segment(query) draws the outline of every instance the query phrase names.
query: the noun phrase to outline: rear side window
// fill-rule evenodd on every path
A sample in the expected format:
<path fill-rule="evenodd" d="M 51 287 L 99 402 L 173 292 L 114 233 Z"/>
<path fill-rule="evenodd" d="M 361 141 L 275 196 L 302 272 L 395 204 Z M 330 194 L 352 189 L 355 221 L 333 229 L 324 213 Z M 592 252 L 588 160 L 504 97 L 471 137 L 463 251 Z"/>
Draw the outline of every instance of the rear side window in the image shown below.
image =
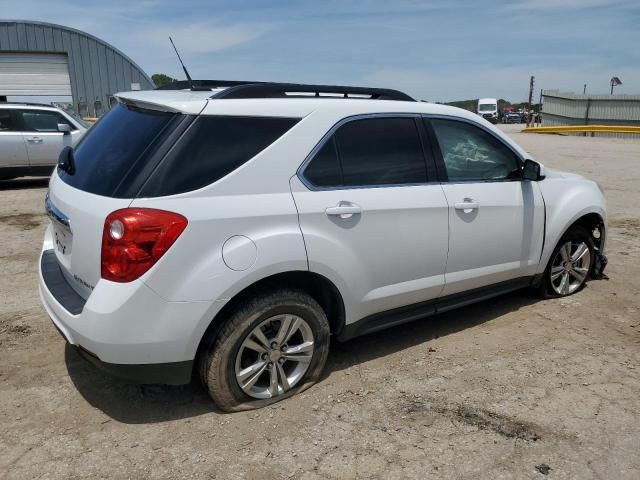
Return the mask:
<path fill-rule="evenodd" d="M 342 125 L 326 143 L 305 169 L 304 175 L 307 180 L 318 187 L 358 187 L 425 183 L 427 179 L 426 163 L 417 126 L 413 117 L 382 117 L 355 120 Z"/>
<path fill-rule="evenodd" d="M 141 196 L 162 196 L 186 192 L 206 186 L 222 178 L 254 157 L 274 142 L 295 125 L 300 119 L 288 118 L 262 117 L 201 116 L 193 124 L 159 166 L 141 192 Z"/>
<path fill-rule="evenodd" d="M 145 160 L 153 147 L 170 125 L 180 115 L 171 113 L 139 109 L 119 103 L 88 131 L 74 151 L 75 171 L 73 176 L 58 168 L 58 174 L 65 182 L 74 187 L 98 195 L 113 196 L 118 188 L 122 189 L 122 183 L 127 181 L 127 175 L 136 164 Z"/>

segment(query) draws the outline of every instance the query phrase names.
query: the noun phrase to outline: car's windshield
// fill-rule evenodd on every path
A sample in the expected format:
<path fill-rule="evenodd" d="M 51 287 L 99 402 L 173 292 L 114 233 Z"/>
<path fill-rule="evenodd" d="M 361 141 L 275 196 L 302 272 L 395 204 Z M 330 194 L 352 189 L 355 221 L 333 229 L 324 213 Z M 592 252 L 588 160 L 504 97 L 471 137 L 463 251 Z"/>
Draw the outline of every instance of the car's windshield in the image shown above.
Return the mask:
<path fill-rule="evenodd" d="M 83 127 L 88 129 L 92 125 L 82 119 L 79 115 L 75 114 L 75 112 L 67 110 L 64 111 L 69 115 L 78 123 Z"/>
<path fill-rule="evenodd" d="M 496 104 L 480 104 L 479 107 L 479 111 L 495 111 L 496 109 Z"/>

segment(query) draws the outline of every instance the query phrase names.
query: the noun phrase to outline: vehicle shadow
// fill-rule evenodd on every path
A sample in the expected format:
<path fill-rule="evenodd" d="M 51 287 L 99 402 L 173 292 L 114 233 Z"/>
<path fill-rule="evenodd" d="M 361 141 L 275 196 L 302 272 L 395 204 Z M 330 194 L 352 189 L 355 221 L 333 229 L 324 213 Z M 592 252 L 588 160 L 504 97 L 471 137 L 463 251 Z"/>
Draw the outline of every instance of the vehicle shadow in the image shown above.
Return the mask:
<path fill-rule="evenodd" d="M 78 355 L 73 347 L 67 345 L 65 352 L 65 361 L 71 380 L 85 400 L 115 420 L 129 424 L 155 423 L 193 417 L 209 413 L 222 413 L 217 410 L 202 387 L 194 380 L 191 384 L 183 386 L 149 385 L 136 385 L 121 381 L 101 372 Z M 340 371 L 370 360 L 383 357 L 422 343 L 485 323 L 537 301 L 531 291 L 525 289 L 493 299 L 354 339 L 344 343 L 333 342 L 323 379 L 335 371 Z M 446 356 L 446 352 L 439 352 L 439 356 Z"/>
<path fill-rule="evenodd" d="M 23 178 L 7 180 L 0 180 L 0 190 L 18 190 L 36 188 L 47 188 L 49 181 L 49 177 L 26 177 L 28 178 Z"/>

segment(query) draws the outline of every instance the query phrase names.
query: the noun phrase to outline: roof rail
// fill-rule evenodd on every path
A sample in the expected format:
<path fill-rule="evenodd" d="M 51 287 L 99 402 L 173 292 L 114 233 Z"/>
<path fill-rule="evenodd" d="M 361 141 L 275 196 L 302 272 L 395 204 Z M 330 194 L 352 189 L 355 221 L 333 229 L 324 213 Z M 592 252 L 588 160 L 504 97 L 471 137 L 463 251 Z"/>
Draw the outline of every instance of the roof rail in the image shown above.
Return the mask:
<path fill-rule="evenodd" d="M 226 80 L 194 80 L 190 82 L 186 80 L 180 80 L 165 84 L 156 88 L 156 90 L 187 90 L 206 91 L 215 88 L 220 88 L 248 84 L 263 83 L 261 82 L 248 81 Z"/>
<path fill-rule="evenodd" d="M 4 105 L 23 106 L 31 106 L 46 107 L 55 108 L 55 106 L 51 104 L 40 103 L 32 102 L 19 102 L 12 101 L 10 102 L 0 101 L 0 105 Z"/>
<path fill-rule="evenodd" d="M 212 95 L 211 99 L 272 98 L 305 98 L 310 97 L 333 98 L 347 98 L 356 99 L 360 98 L 382 100 L 415 101 L 412 97 L 395 89 L 359 87 L 349 86 L 264 82 L 209 80 L 194 80 L 192 90 L 205 91 L 214 88 L 226 87 L 225 90 Z M 190 89 L 189 81 L 178 81 L 156 88 L 162 90 Z"/>

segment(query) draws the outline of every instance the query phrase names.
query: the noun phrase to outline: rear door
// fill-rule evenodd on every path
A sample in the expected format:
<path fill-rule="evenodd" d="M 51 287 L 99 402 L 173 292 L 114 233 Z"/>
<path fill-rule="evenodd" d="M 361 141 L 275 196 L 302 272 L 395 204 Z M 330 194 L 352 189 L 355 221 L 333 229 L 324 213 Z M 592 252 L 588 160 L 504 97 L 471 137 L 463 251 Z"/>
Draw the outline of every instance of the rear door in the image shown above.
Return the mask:
<path fill-rule="evenodd" d="M 20 127 L 20 119 L 17 109 L 0 108 L 0 168 L 7 167 L 28 166 L 29 162 L 26 147 Z"/>
<path fill-rule="evenodd" d="M 64 134 L 58 131 L 58 124 L 68 124 L 77 134 L 77 128 L 62 115 L 58 112 L 49 110 L 25 109 L 20 111 L 24 133 L 29 159 L 29 165 L 34 166 L 55 165 L 58 159 L 60 152 L 64 146 L 71 146 L 73 141 L 71 134 Z"/>
<path fill-rule="evenodd" d="M 291 188 L 299 213 L 299 221 L 306 245 L 310 269 L 333 280 L 344 294 L 347 323 L 376 313 L 435 298 L 443 289 L 448 237 L 448 208 L 441 186 L 429 176 L 424 149 L 420 119 L 410 115 L 385 116 L 346 119 L 314 151 L 298 176 L 291 178 Z"/>
<path fill-rule="evenodd" d="M 427 121 L 428 130 L 435 136 L 436 157 L 443 188 L 449 204 L 449 251 L 446 272 L 446 286 L 442 295 L 448 295 L 506 281 L 528 277 L 534 274 L 539 262 L 544 234 L 544 204 L 537 182 L 522 181 L 521 161 L 513 150 L 495 135 L 474 123 L 455 119 L 433 118 Z"/>

